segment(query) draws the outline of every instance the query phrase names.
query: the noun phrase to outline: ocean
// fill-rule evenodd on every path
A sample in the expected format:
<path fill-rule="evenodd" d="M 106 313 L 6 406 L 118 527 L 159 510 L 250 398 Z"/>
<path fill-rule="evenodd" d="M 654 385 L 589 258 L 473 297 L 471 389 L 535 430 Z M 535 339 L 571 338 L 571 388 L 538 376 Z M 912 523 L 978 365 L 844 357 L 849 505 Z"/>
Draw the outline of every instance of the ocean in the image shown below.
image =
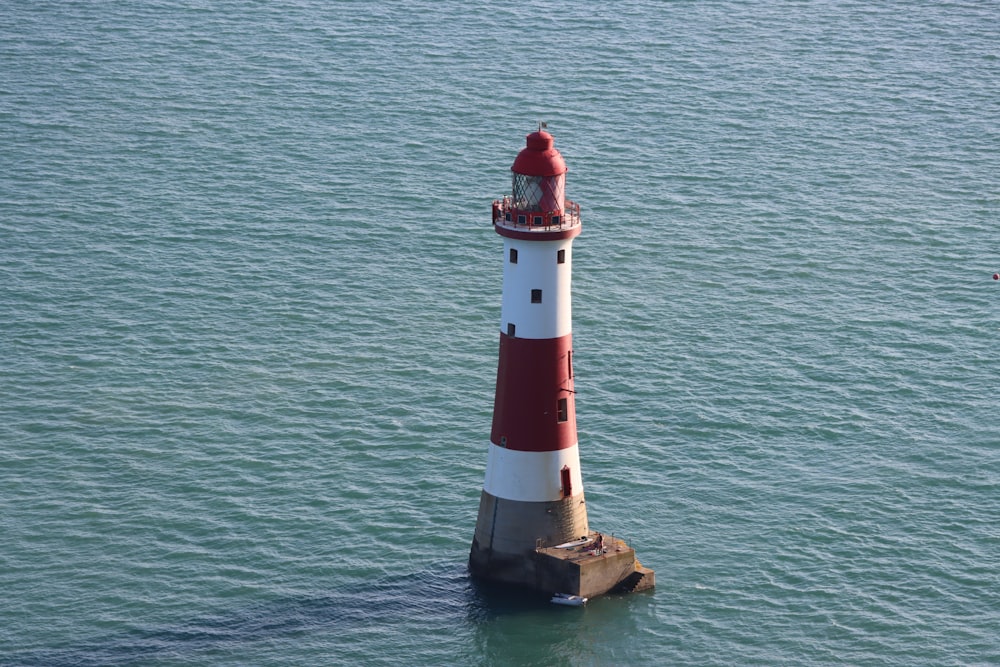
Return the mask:
<path fill-rule="evenodd" d="M 30 666 L 149 665 L 1000 665 L 1000 280 L 1000 185 L 1000 10 L 987 2 L 661 1 L 527 3 L 250 1 L 98 2 L 2 2 L 0 48 L 0 665 Z M 510 191 L 510 164 L 538 123 L 545 121 L 568 165 L 567 196 L 582 205 L 583 233 L 574 243 L 574 363 L 580 448 L 591 526 L 626 538 L 657 577 L 651 593 L 597 598 L 582 610 L 470 580 L 466 566 L 486 464 L 499 333 L 502 243 L 490 225 L 490 202 Z"/>

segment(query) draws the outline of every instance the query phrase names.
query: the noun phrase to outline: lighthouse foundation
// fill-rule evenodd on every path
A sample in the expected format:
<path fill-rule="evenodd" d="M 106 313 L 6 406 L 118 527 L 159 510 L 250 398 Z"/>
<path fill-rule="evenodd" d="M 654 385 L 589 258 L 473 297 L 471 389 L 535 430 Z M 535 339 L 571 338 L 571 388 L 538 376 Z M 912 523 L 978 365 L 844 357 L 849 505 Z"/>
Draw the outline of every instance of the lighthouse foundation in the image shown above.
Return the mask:
<path fill-rule="evenodd" d="M 587 597 L 593 597 L 609 593 L 626 593 L 643 591 L 655 587 L 655 575 L 653 570 L 642 566 L 636 558 L 634 550 L 623 540 L 604 536 L 596 531 L 584 531 L 575 542 L 586 542 L 572 546 L 547 546 L 541 537 L 532 546 L 512 540 L 490 542 L 490 532 L 477 530 L 470 554 L 469 565 L 472 575 L 486 579 L 529 588 L 547 593 L 563 593 Z M 499 512 L 498 500 L 485 493 L 481 503 L 481 510 Z M 567 513 L 558 511 L 558 507 L 551 507 L 542 515 L 550 517 L 555 524 L 567 520 Z M 537 517 L 538 513 L 523 508 L 517 514 L 526 519 Z M 603 547 L 597 549 L 598 539 L 602 539 Z M 516 503 L 516 505 L 535 505 L 535 503 Z M 512 512 L 505 512 L 507 519 L 512 517 Z M 511 504 L 500 500 L 501 505 Z M 559 503 L 544 503 L 555 506 Z"/>

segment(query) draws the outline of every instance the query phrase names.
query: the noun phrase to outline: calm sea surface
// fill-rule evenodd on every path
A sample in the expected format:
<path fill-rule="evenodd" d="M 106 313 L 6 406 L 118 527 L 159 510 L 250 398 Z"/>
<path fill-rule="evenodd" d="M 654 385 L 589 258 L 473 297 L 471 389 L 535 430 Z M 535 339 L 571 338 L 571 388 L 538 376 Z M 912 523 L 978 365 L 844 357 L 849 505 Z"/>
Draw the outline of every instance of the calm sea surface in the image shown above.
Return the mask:
<path fill-rule="evenodd" d="M 145 665 L 981 665 L 1000 664 L 1000 314 L 1000 158 L 1000 8 L 993 2 L 717 2 L 529 3 L 499 8 L 454 2 L 0 2 L 0 664 L 38 666 Z M 658 577 L 653 593 L 597 599 L 582 611 L 475 585 L 465 569 L 486 462 L 500 315 L 501 240 L 490 228 L 489 202 L 509 190 L 509 164 L 542 119 L 570 165 L 567 194 L 583 206 L 584 232 L 574 244 L 574 325 L 579 427 L 591 525 L 628 538 Z"/>

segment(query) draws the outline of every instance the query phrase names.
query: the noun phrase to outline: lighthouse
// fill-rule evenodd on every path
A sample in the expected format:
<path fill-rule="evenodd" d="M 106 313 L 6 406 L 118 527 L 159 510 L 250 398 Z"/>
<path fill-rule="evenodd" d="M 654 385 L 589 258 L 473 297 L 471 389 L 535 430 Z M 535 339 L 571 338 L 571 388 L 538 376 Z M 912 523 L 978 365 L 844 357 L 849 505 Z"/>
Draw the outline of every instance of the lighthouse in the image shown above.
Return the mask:
<path fill-rule="evenodd" d="M 627 542 L 589 527 L 577 436 L 572 339 L 571 294 L 572 242 L 582 231 L 579 205 L 565 198 L 567 167 L 550 134 L 541 129 L 526 136 L 526 147 L 519 152 L 512 166 L 511 194 L 493 202 L 492 224 L 503 240 L 503 277 L 498 365 L 493 416 L 485 477 L 469 562 L 472 575 L 553 593 L 592 596 L 615 590 L 627 592 L 653 587 L 654 572 L 640 565 Z"/>

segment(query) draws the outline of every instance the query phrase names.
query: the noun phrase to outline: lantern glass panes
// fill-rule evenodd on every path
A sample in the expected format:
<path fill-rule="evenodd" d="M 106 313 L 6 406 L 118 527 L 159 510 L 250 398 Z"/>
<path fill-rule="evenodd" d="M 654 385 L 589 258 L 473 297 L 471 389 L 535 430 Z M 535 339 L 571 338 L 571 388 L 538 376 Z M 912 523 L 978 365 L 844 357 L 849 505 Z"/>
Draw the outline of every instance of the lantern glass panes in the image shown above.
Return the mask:
<path fill-rule="evenodd" d="M 542 177 L 513 173 L 512 184 L 512 196 L 514 208 L 526 211 L 536 211 L 548 213 L 562 212 L 564 202 L 565 174 Z"/>

